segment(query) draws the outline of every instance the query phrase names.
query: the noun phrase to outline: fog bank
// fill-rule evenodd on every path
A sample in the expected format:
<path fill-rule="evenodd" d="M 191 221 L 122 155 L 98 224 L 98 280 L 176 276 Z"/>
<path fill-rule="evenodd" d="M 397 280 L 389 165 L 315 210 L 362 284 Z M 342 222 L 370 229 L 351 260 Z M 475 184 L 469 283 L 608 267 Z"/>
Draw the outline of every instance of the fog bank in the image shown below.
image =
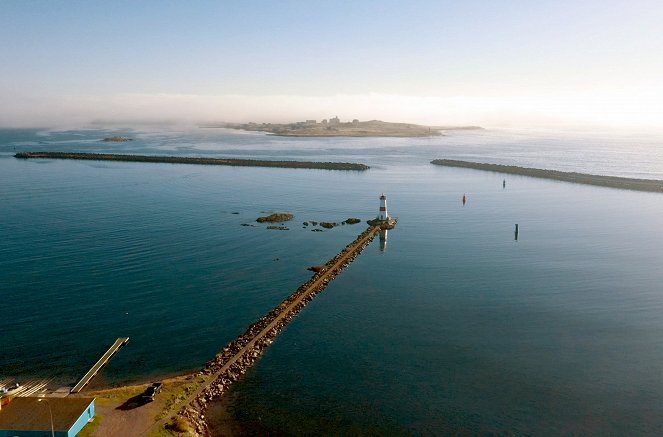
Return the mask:
<path fill-rule="evenodd" d="M 83 126 L 92 122 L 111 123 L 144 123 L 167 122 L 192 124 L 222 122 L 288 122 L 309 119 L 318 120 L 338 116 L 343 120 L 359 119 L 363 120 L 378 119 L 386 121 L 418 123 L 429 125 L 480 125 L 486 127 L 513 127 L 575 125 L 623 127 L 639 127 L 656 126 L 663 112 L 663 104 L 660 99 L 606 98 L 587 96 L 545 97 L 478 97 L 474 96 L 430 97 L 381 94 L 367 94 L 319 96 L 273 95 L 264 96 L 242 95 L 140 94 L 123 93 L 103 96 L 81 95 L 77 96 L 29 98 L 17 96 L 3 96 L 0 108 L 0 127 Z"/>

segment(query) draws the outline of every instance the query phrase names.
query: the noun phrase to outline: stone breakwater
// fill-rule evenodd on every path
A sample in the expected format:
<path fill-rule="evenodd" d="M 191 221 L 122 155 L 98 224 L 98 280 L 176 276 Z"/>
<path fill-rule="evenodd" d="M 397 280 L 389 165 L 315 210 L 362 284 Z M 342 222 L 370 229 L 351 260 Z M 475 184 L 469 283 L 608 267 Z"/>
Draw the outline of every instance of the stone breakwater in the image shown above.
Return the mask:
<path fill-rule="evenodd" d="M 374 238 L 381 228 L 376 226 L 368 228 L 338 254 L 324 265 L 323 269 L 315 274 L 279 305 L 250 326 L 247 330 L 224 348 L 215 358 L 208 362 L 206 366 L 197 376 L 203 375 L 209 380 L 188 400 L 186 405 L 178 411 L 177 415 L 185 419 L 198 435 L 209 436 L 210 432 L 205 419 L 208 403 L 219 397 L 252 366 L 274 339 L 292 319 L 346 267 L 351 263 Z M 168 417 L 154 426 L 163 426 Z"/>
<path fill-rule="evenodd" d="M 161 156 L 139 155 L 92 153 L 60 152 L 46 152 L 20 152 L 15 154 L 15 158 L 28 159 L 38 158 L 51 159 L 90 160 L 140 162 L 209 165 L 264 167 L 291 168 L 337 170 L 347 170 L 360 171 L 369 170 L 369 166 L 357 163 L 331 162 L 291 161 L 262 160 L 242 159 L 208 158 L 176 156 Z"/>
<path fill-rule="evenodd" d="M 653 192 L 663 192 L 663 180 L 639 179 L 611 176 L 606 176 L 572 172 L 566 172 L 533 168 L 513 166 L 444 159 L 431 160 L 432 164 L 441 166 L 467 168 L 488 171 L 562 181 L 576 183 L 622 189 Z"/>

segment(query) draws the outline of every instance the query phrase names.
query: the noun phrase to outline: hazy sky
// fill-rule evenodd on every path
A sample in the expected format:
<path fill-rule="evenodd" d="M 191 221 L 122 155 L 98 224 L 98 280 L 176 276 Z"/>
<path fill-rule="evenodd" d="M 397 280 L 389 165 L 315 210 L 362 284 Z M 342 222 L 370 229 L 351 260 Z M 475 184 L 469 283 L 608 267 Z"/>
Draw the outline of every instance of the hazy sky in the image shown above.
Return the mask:
<path fill-rule="evenodd" d="M 0 0 L 0 126 L 78 124 L 93 120 L 288 121 L 310 118 L 377 119 L 438 124 L 526 125 L 535 124 L 589 124 L 660 125 L 663 118 L 663 0 L 567 0 L 347 1 L 113 1 Z"/>

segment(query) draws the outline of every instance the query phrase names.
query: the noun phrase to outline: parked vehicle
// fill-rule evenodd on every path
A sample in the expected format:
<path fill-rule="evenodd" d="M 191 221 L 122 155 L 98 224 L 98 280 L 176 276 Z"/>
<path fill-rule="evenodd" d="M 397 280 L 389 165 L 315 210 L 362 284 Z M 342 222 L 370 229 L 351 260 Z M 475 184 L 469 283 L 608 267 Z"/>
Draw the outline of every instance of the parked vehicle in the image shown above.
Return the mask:
<path fill-rule="evenodd" d="M 6 387 L 0 387 L 0 397 L 9 396 L 10 396 L 18 392 L 22 387 L 19 383 L 15 383 L 11 385 Z"/>
<path fill-rule="evenodd" d="M 161 382 L 156 382 L 146 388 L 145 392 L 141 395 L 142 399 L 148 402 L 154 401 L 155 396 L 160 392 L 161 392 L 163 385 Z"/>

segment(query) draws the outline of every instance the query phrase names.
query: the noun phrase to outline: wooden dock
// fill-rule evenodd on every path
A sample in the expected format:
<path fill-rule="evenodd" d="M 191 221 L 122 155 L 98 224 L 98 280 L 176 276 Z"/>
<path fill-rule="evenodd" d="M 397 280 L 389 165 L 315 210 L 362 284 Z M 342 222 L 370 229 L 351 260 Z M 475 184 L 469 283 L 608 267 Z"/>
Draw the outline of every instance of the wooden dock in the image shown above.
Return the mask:
<path fill-rule="evenodd" d="M 118 351 L 121 348 L 128 343 L 129 339 L 128 337 L 119 337 L 114 343 L 102 356 L 77 384 L 71 389 L 71 393 L 78 393 L 84 388 L 110 360 Z"/>

